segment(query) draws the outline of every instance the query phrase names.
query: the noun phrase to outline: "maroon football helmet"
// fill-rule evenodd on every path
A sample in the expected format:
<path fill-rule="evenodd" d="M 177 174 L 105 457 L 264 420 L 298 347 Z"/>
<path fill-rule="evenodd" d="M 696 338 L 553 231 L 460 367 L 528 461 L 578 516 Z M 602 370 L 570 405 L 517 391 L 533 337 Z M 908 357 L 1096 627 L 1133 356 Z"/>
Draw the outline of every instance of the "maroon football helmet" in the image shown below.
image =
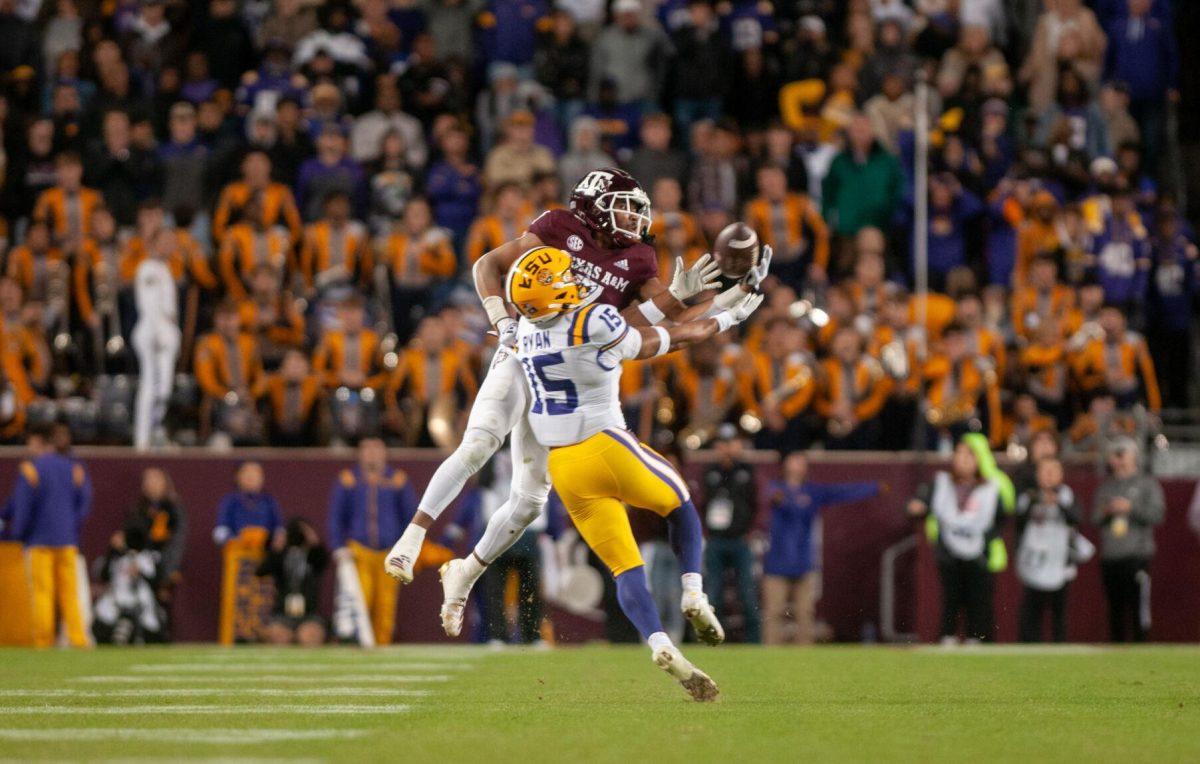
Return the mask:
<path fill-rule="evenodd" d="M 626 246 L 641 242 L 650 229 L 652 221 L 649 198 L 634 178 L 623 170 L 609 167 L 591 171 L 576 184 L 570 196 L 570 209 L 585 220 L 590 227 L 604 232 L 619 244 Z"/>

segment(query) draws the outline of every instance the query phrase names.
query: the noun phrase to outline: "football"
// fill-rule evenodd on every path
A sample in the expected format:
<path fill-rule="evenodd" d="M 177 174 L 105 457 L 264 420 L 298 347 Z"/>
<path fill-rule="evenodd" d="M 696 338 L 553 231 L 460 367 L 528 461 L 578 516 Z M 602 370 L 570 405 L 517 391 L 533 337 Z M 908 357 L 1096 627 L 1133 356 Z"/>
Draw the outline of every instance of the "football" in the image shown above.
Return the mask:
<path fill-rule="evenodd" d="M 755 231 L 743 222 L 738 221 L 728 225 L 718 234 L 713 247 L 713 255 L 720 268 L 722 275 L 729 278 L 741 278 L 758 263 L 760 251 L 759 239 Z"/>

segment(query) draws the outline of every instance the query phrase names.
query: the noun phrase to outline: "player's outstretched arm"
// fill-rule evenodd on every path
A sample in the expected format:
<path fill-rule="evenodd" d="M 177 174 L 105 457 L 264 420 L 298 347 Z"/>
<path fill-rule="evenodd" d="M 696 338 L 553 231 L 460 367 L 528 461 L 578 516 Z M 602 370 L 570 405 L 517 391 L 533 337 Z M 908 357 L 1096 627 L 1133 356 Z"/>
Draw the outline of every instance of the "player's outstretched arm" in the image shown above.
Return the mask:
<path fill-rule="evenodd" d="M 735 285 L 720 293 L 689 306 L 683 299 L 675 299 L 675 291 L 684 292 L 689 284 L 698 287 L 689 296 L 711 291 L 718 285 L 719 267 L 711 254 L 705 254 L 690 269 L 684 270 L 681 259 L 677 258 L 675 275 L 670 289 L 663 289 L 660 279 L 651 279 L 641 288 L 644 301 L 623 311 L 622 316 L 633 325 L 657 325 L 667 320 L 679 324 L 714 316 L 721 311 L 730 309 L 749 294 L 756 291 L 768 274 L 773 252 L 771 246 L 763 246 L 762 254 L 755 265 Z"/>
<path fill-rule="evenodd" d="M 668 327 L 637 328 L 641 335 L 642 343 L 637 358 L 642 359 L 664 354 L 703 341 L 745 321 L 757 308 L 764 298 L 762 294 L 748 294 L 728 310 L 722 310 L 712 317 L 698 319 Z"/>
<path fill-rule="evenodd" d="M 509 311 L 504 293 L 506 273 L 521 255 L 529 250 L 543 245 L 540 237 L 526 231 L 519 238 L 511 240 L 488 252 L 478 259 L 472 269 L 473 279 L 478 295 L 491 323 L 504 343 L 514 345 L 517 323 Z"/>

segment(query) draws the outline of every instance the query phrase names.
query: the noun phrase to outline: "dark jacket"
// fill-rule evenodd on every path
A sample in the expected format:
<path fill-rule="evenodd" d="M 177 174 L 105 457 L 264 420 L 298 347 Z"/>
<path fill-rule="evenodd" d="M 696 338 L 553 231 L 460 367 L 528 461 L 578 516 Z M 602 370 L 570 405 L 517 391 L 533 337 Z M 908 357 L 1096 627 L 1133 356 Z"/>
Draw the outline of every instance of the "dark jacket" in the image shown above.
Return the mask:
<path fill-rule="evenodd" d="M 703 476 L 704 501 L 701 512 L 705 528 L 709 536 L 715 538 L 737 539 L 744 538 L 751 530 L 757 509 L 757 490 L 753 468 L 749 464 L 736 462 L 730 466 L 715 465 L 706 470 Z"/>

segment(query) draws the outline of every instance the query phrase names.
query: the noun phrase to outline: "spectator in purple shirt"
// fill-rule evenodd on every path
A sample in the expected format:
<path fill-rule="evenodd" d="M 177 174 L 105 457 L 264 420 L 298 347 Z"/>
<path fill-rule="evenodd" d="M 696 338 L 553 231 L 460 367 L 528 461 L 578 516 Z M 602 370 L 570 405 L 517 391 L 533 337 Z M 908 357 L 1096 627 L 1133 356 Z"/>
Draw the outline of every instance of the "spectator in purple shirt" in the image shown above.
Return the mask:
<path fill-rule="evenodd" d="M 1155 168 L 1164 137 L 1166 101 L 1178 101 L 1179 56 L 1174 33 L 1169 24 L 1152 12 L 1152 0 L 1127 0 L 1127 16 L 1109 24 L 1107 29 L 1108 43 L 1106 50 L 1105 75 L 1107 79 L 1123 81 L 1129 88 L 1131 113 L 1140 126 L 1148 166 Z"/>
<path fill-rule="evenodd" d="M 426 194 L 432 206 L 437 225 L 452 231 L 456 251 L 462 252 L 467 232 L 478 211 L 483 190 L 479 167 L 468 158 L 469 138 L 466 131 L 458 124 L 443 132 L 439 142 L 442 158 L 430 167 L 426 180 Z"/>
<path fill-rule="evenodd" d="M 479 30 L 478 41 L 482 60 L 487 63 L 502 61 L 524 66 L 532 63 L 537 44 L 538 24 L 549 15 L 549 6 L 542 0 L 490 0 L 486 8 L 476 19 Z"/>
<path fill-rule="evenodd" d="M 819 556 L 814 537 L 814 525 L 825 506 L 863 500 L 880 493 L 879 482 L 864 482 L 837 484 L 817 484 L 806 482 L 808 463 L 804 453 L 797 451 L 787 456 L 782 465 L 782 480 L 773 481 L 766 487 L 770 513 L 768 524 L 769 547 L 764 559 L 763 598 L 765 644 L 780 644 L 788 642 L 811 643 L 815 640 L 815 613 Z M 788 630 L 788 620 L 794 620 L 794 633 Z"/>
<path fill-rule="evenodd" d="M 305 161 L 300 168 L 296 185 L 297 204 L 306 220 L 314 220 L 320 217 L 325 198 L 335 192 L 342 192 L 350 196 L 354 203 L 355 217 L 360 218 L 365 217 L 367 196 L 366 179 L 361 166 L 347 156 L 347 140 L 342 128 L 335 123 L 327 122 L 316 142 L 316 156 Z"/>

